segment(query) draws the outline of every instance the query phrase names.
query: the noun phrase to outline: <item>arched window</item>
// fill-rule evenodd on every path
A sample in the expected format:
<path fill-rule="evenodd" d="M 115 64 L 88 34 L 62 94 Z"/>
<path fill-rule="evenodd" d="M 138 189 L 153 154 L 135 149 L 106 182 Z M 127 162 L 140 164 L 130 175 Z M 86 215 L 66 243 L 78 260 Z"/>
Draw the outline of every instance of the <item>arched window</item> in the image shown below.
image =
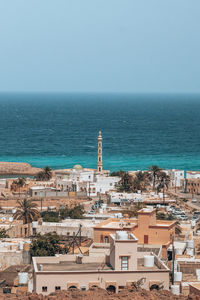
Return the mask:
<path fill-rule="evenodd" d="M 77 289 L 77 287 L 72 285 L 73 286 L 71 286 L 67 289 L 69 290 Z"/>
<path fill-rule="evenodd" d="M 106 289 L 110 295 L 111 294 L 116 293 L 116 287 L 112 285 L 109 285 Z"/>

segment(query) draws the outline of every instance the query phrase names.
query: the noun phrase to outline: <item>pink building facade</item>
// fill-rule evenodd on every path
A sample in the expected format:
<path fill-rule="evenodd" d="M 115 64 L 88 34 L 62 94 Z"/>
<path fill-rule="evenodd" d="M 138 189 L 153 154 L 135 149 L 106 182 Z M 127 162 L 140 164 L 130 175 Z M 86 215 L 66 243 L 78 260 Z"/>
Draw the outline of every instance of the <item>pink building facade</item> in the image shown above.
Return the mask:
<path fill-rule="evenodd" d="M 33 289 L 35 293 L 47 295 L 58 290 L 65 290 L 75 288 L 83 290 L 87 290 L 93 286 L 111 290 L 116 293 L 120 290 L 129 285 L 142 279 L 142 288 L 148 289 L 153 285 L 163 285 L 164 289 L 169 289 L 169 270 L 166 265 L 161 262 L 159 258 L 151 253 L 143 252 L 137 252 L 137 240 L 133 234 L 129 234 L 125 232 L 118 233 L 110 235 L 110 251 L 109 255 L 105 254 L 100 256 L 94 254 L 87 256 L 65 255 L 61 255 L 54 257 L 33 257 Z M 150 265 L 148 265 L 148 259 L 150 259 Z"/>

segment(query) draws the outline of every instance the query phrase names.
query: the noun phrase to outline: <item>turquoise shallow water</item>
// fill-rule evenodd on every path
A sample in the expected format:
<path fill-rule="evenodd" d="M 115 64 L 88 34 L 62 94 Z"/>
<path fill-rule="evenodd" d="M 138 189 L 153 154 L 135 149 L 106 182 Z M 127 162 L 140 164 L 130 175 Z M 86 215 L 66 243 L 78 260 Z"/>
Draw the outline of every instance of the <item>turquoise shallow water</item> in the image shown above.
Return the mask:
<path fill-rule="evenodd" d="M 104 168 L 114 170 L 123 169 L 127 170 L 144 169 L 153 164 L 157 164 L 164 168 L 178 168 L 192 170 L 200 170 L 200 97 L 196 95 L 116 95 L 112 94 L 90 95 L 82 94 L 0 94 L 0 160 L 26 162 L 30 163 L 34 166 L 42 167 L 48 165 L 54 168 L 62 168 L 71 167 L 78 162 L 85 167 L 96 167 L 97 140 L 98 130 L 102 129 L 103 141 L 103 152 Z"/>

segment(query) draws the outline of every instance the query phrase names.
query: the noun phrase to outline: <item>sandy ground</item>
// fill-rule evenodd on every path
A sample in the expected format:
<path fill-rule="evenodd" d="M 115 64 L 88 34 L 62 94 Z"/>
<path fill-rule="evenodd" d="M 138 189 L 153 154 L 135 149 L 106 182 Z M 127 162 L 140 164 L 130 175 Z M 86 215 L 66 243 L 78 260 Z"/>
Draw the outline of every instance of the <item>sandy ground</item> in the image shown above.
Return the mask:
<path fill-rule="evenodd" d="M 20 300 L 61 300 L 66 299 L 70 300 L 79 299 L 84 300 L 82 299 L 93 300 L 118 300 L 122 299 L 133 300 L 199 300 L 200 296 L 194 295 L 189 296 L 191 297 L 181 296 L 176 296 L 172 295 L 169 291 L 152 291 L 142 290 L 138 291 L 129 288 L 124 290 L 117 294 L 109 294 L 106 290 L 98 289 L 93 289 L 86 291 L 64 291 L 52 293 L 51 295 L 47 296 L 38 295 L 33 293 L 33 294 L 27 293 L 29 294 L 20 294 L 14 295 L 8 294 L 6 295 L 0 294 L 0 299 L 3 300 L 15 299 Z"/>

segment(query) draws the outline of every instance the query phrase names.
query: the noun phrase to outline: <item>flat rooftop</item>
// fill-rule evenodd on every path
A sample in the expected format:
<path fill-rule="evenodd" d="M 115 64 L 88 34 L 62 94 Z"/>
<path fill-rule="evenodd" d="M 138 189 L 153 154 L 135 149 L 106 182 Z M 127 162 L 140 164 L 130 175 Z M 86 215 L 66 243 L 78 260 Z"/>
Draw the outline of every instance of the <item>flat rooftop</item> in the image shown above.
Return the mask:
<path fill-rule="evenodd" d="M 66 262 L 55 263 L 37 263 L 37 268 L 39 272 L 71 272 L 76 271 L 74 272 L 85 271 L 94 271 L 113 270 L 112 266 L 110 264 L 102 263 L 87 263 L 77 264 L 76 262 L 72 261 L 64 261 Z M 139 258 L 141 259 L 138 259 L 137 264 L 138 265 L 137 270 L 144 271 L 154 271 L 162 269 L 166 269 L 163 267 L 159 268 L 155 263 L 153 267 L 148 267 L 148 268 L 144 266 L 144 259 Z M 40 271 L 40 265 L 42 264 L 44 270 Z"/>
<path fill-rule="evenodd" d="M 43 271 L 83 271 L 89 271 L 106 270 L 112 270 L 112 268 L 110 265 L 103 263 L 86 263 L 78 264 L 75 262 L 63 262 L 59 263 L 42 263 L 43 269 Z M 38 271 L 41 264 L 37 264 Z"/>
<path fill-rule="evenodd" d="M 105 224 L 101 223 L 100 226 L 102 228 L 111 228 L 116 229 L 131 228 L 137 225 L 137 220 L 136 220 L 129 222 L 124 221 L 120 222 L 120 220 L 118 221 L 114 221 L 114 220 L 107 223 L 103 223 Z"/>

